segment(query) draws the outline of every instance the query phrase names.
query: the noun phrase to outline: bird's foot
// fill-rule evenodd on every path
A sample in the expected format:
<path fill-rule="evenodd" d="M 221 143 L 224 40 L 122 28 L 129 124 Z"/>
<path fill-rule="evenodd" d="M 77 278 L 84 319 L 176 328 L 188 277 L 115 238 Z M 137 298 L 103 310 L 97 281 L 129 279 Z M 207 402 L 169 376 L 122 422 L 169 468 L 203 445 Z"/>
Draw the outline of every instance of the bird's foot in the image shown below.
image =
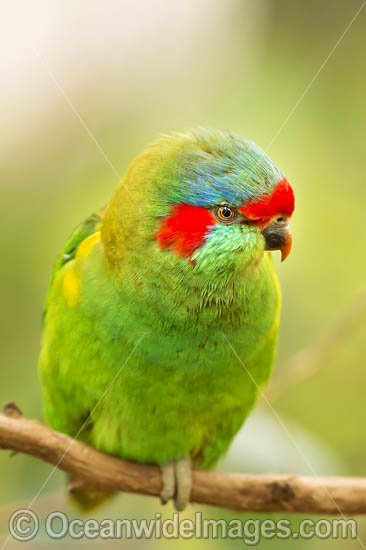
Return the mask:
<path fill-rule="evenodd" d="M 192 470 L 190 458 L 181 458 L 183 459 L 178 459 L 161 466 L 163 486 L 160 495 L 161 503 L 166 504 L 170 499 L 174 499 L 174 503 L 176 510 L 180 511 L 184 509 L 189 502 L 192 483 Z"/>

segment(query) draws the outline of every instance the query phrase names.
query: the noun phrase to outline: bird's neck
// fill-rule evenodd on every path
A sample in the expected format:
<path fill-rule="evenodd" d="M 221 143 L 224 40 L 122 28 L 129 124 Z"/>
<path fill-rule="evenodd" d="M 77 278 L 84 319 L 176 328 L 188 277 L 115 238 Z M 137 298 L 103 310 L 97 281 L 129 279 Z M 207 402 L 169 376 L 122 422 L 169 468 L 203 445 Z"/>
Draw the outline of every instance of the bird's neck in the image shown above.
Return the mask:
<path fill-rule="evenodd" d="M 266 268 L 266 256 L 263 252 L 259 257 L 247 264 L 243 263 L 231 270 L 219 270 L 208 273 L 198 269 L 187 261 L 178 263 L 174 257 L 172 263 L 163 266 L 156 262 L 151 262 L 148 257 L 140 256 L 135 256 L 131 262 L 125 262 L 120 272 L 116 274 L 119 279 L 123 279 L 123 284 L 126 290 L 128 284 L 130 296 L 140 303 L 141 310 L 168 327 L 188 326 L 196 324 L 211 326 L 216 326 L 219 322 L 234 324 L 241 324 L 245 315 L 246 305 L 256 291 L 257 284 Z"/>

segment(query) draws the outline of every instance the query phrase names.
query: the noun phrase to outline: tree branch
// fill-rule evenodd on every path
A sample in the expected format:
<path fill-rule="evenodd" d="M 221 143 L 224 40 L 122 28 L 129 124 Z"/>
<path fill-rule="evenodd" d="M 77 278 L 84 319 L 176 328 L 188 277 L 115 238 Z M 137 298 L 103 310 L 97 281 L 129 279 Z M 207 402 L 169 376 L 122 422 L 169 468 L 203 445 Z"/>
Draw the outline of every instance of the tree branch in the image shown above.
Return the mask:
<path fill-rule="evenodd" d="M 321 478 L 274 474 L 256 475 L 194 471 L 191 501 L 239 511 L 265 512 L 280 511 L 319 514 L 366 514 L 366 478 L 325 477 Z M 124 460 L 102 453 L 82 443 L 42 425 L 36 421 L 24 418 L 14 404 L 8 404 L 0 416 L 0 448 L 27 454 L 45 461 L 64 471 L 77 481 L 77 486 L 158 496 L 161 489 L 161 476 L 159 467 Z"/>

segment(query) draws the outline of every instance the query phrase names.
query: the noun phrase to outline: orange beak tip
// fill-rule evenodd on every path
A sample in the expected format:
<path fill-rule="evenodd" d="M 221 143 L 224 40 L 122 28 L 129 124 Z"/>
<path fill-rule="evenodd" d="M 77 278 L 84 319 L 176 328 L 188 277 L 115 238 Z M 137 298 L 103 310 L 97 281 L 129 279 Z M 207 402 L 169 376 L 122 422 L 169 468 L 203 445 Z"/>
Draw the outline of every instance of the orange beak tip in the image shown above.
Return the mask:
<path fill-rule="evenodd" d="M 286 236 L 286 238 L 282 246 L 281 247 L 281 262 L 282 262 L 287 258 L 290 253 L 292 246 L 292 236 L 290 232 L 288 232 Z"/>

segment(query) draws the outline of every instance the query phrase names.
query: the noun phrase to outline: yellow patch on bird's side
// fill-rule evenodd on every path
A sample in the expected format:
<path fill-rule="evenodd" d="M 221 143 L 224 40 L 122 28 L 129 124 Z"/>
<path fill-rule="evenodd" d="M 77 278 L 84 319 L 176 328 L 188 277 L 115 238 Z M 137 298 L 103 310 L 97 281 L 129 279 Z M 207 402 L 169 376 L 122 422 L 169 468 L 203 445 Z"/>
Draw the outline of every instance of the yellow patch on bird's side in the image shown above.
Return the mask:
<path fill-rule="evenodd" d="M 71 267 L 66 273 L 63 279 L 63 293 L 67 303 L 68 307 L 73 308 L 76 306 L 80 299 L 81 287 L 80 279 L 76 272 L 74 267 Z"/>
<path fill-rule="evenodd" d="M 270 331 L 268 335 L 268 339 L 271 339 L 274 335 L 278 328 L 279 324 L 281 307 L 282 299 L 281 289 L 279 281 L 277 274 L 273 271 L 273 278 L 277 292 L 277 302 L 274 320 L 273 324 Z"/>
<path fill-rule="evenodd" d="M 96 243 L 100 241 L 101 237 L 101 235 L 100 231 L 97 231 L 97 232 L 90 235 L 81 242 L 77 250 L 76 254 L 76 258 L 87 258 L 89 255 L 93 247 Z"/>

